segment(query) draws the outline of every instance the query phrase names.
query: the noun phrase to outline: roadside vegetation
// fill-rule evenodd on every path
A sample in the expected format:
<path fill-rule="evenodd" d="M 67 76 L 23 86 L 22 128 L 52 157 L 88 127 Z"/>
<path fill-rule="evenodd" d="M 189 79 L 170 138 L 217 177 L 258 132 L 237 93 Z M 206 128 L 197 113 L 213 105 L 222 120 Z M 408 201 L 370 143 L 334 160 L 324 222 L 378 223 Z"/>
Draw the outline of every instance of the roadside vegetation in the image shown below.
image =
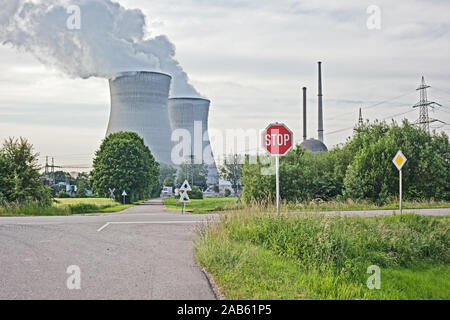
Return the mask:
<path fill-rule="evenodd" d="M 196 214 L 203 214 L 228 210 L 236 209 L 243 206 L 237 204 L 237 198 L 231 197 L 216 198 L 214 197 L 206 197 L 202 199 L 191 199 L 191 202 L 186 204 L 186 211 Z M 177 203 L 178 199 L 174 197 L 170 197 L 163 200 L 166 207 L 170 210 L 181 211 L 183 210 L 183 204 Z"/>
<path fill-rule="evenodd" d="M 160 192 L 158 163 L 154 159 L 149 149 L 144 145 L 143 141 L 137 134 L 129 132 L 120 132 L 108 136 L 103 142 L 94 159 L 94 169 L 88 182 L 89 174 L 80 174 L 70 183 L 75 183 L 77 187 L 76 193 L 72 192 L 67 193 L 65 184 L 60 185 L 54 182 L 70 181 L 69 176 L 63 172 L 53 172 L 49 175 L 41 176 L 38 161 L 38 154 L 34 153 L 32 145 L 24 138 L 12 138 L 6 139 L 0 149 L 0 216 L 51 215 L 67 215 L 84 213 L 111 212 L 121 211 L 144 200 Z M 109 188 L 115 188 L 115 202 L 98 196 L 109 196 Z M 95 192 L 95 197 L 87 198 L 87 187 L 90 182 Z M 121 205 L 122 199 L 121 193 L 124 189 L 127 193 L 126 205 Z M 52 188 L 47 185 L 52 181 Z M 60 198 L 53 198 L 57 194 Z"/>
<path fill-rule="evenodd" d="M 448 233 L 450 224 L 450 216 L 436 217 L 408 214 L 378 217 L 348 217 L 316 215 L 312 214 L 275 216 L 261 209 L 236 211 L 222 216 L 220 222 L 201 230 L 195 247 L 197 262 L 212 274 L 216 283 L 227 299 L 450 299 L 450 250 Z M 381 288 L 371 290 L 365 285 L 369 276 L 367 268 L 373 265 L 379 266 L 381 271 Z"/>
<path fill-rule="evenodd" d="M 402 124 L 381 122 L 367 123 L 355 128 L 353 137 L 348 139 L 346 143 L 327 152 L 312 153 L 297 147 L 280 160 L 280 198 L 288 203 L 309 202 L 315 200 L 345 202 L 349 199 L 353 201 L 365 201 L 379 206 L 394 202 L 398 195 L 398 172 L 391 160 L 400 149 L 408 159 L 402 170 L 403 178 L 403 199 L 409 201 L 450 201 L 450 144 L 448 136 L 444 133 L 436 134 L 429 134 L 405 120 Z M 270 157 L 261 156 L 254 163 L 246 162 L 242 171 L 243 199 L 246 204 L 271 205 L 275 200 L 275 174 L 268 174 Z"/>
<path fill-rule="evenodd" d="M 122 201 L 121 195 L 124 190 L 127 193 L 126 202 L 130 203 L 144 199 L 148 199 L 154 196 L 159 196 L 161 188 L 159 180 L 160 173 L 159 168 L 159 164 L 155 160 L 149 148 L 144 144 L 144 140 L 137 134 L 133 132 L 118 132 L 109 135 L 104 139 L 99 149 L 96 153 L 93 162 L 93 169 L 90 176 L 90 180 L 94 193 L 106 198 L 110 194 L 109 189 L 116 189 L 115 195 L 116 201 Z"/>
<path fill-rule="evenodd" d="M 117 212 L 133 206 L 142 202 L 142 201 L 124 205 L 118 202 L 105 198 L 66 198 L 62 199 L 54 199 L 53 204 L 49 206 L 40 204 L 35 202 L 17 203 L 12 203 L 6 204 L 0 207 L 0 216 L 46 216 L 67 215 L 93 213 L 104 213 Z"/>

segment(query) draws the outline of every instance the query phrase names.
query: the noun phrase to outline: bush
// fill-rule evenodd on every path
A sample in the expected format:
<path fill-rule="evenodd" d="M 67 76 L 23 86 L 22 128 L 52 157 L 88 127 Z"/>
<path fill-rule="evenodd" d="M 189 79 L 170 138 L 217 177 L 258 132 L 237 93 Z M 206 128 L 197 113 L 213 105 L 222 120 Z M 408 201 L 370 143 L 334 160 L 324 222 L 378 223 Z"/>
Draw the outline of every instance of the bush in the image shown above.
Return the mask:
<path fill-rule="evenodd" d="M 58 198 L 70 198 L 70 195 L 64 190 L 60 190 L 58 194 Z"/>
<path fill-rule="evenodd" d="M 203 199 L 203 193 L 199 187 L 197 186 L 193 186 L 191 191 L 188 193 L 190 198 L 193 199 Z"/>
<path fill-rule="evenodd" d="M 84 203 L 76 203 L 78 204 L 73 204 L 68 206 L 69 210 L 71 214 L 90 213 L 97 212 L 105 207 L 106 206 L 99 206 L 94 204 Z"/>
<path fill-rule="evenodd" d="M 34 153 L 32 145 L 25 138 L 16 139 L 11 137 L 5 140 L 0 150 L 0 190 L 2 193 L 2 201 L 8 203 L 26 203 L 37 202 L 43 205 L 47 206 L 51 204 L 51 195 L 50 188 L 43 185 L 40 179 L 38 160 L 38 155 Z"/>
<path fill-rule="evenodd" d="M 307 201 L 318 199 L 326 201 L 338 199 L 369 200 L 378 204 L 383 204 L 398 195 L 398 172 L 391 160 L 400 148 L 408 159 L 403 171 L 403 199 L 408 200 L 427 200 L 446 201 L 450 200 L 450 143 L 446 133 L 430 134 L 404 120 L 401 126 L 394 122 L 389 125 L 384 122 L 364 125 L 355 128 L 354 136 L 343 145 L 326 152 L 313 153 L 304 150 L 299 146 L 280 159 L 280 197 L 288 202 Z M 243 199 L 245 203 L 267 205 L 275 202 L 275 174 L 263 170 L 274 169 L 274 164 L 268 165 L 272 159 L 268 157 L 259 157 L 257 163 L 245 163 L 243 170 L 242 182 L 244 186 Z"/>
<path fill-rule="evenodd" d="M 86 185 L 84 181 L 80 181 L 79 183 L 78 181 L 77 188 L 76 197 L 79 198 L 86 198 L 87 196 Z"/>
<path fill-rule="evenodd" d="M 224 194 L 225 197 L 229 197 L 231 195 L 231 191 L 229 189 L 225 189 Z"/>

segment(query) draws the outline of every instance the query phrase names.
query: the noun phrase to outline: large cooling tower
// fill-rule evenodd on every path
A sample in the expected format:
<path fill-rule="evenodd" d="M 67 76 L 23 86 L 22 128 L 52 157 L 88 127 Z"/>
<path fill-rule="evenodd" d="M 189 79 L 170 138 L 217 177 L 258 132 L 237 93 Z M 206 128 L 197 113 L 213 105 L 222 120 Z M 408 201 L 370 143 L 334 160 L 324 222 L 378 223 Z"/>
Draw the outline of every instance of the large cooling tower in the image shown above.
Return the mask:
<path fill-rule="evenodd" d="M 187 130 L 191 136 L 191 155 L 197 158 L 198 150 L 198 144 L 194 140 L 200 137 L 194 137 L 194 132 L 200 127 L 198 125 L 201 121 L 201 136 L 202 141 L 201 150 L 207 150 L 207 152 L 211 152 L 208 156 L 211 161 L 208 165 L 208 174 L 207 185 L 219 184 L 218 171 L 211 151 L 210 151 L 210 142 L 208 134 L 208 120 L 210 101 L 206 99 L 198 98 L 171 98 L 168 103 L 169 109 L 169 116 L 172 130 L 181 129 Z M 195 123 L 197 123 L 197 129 L 195 127 Z"/>
<path fill-rule="evenodd" d="M 150 149 L 157 162 L 164 162 L 171 165 L 171 150 L 173 145 L 171 141 L 171 129 L 168 114 L 168 98 L 171 80 L 171 76 L 162 73 L 138 71 L 140 72 L 129 72 L 121 73 L 114 79 L 110 80 L 111 109 L 109 122 L 107 131 L 107 135 L 117 132 L 124 131 L 130 131 L 135 132 L 143 138 L 145 143 Z"/>

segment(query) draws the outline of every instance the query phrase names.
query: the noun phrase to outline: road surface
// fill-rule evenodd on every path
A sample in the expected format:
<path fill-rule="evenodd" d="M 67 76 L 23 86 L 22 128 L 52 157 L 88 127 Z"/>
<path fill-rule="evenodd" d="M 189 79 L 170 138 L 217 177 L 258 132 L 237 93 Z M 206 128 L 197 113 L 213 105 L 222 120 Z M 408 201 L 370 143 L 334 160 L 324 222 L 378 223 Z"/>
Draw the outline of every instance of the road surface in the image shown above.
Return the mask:
<path fill-rule="evenodd" d="M 118 213 L 53 217 L 0 217 L 0 299 L 217 299 L 208 279 L 194 261 L 193 244 L 196 229 L 214 219 L 214 215 L 185 215 L 165 210 L 161 200 L 153 200 Z M 78 282 L 78 270 L 80 289 L 76 289 Z M 69 266 L 75 266 L 80 269 L 69 269 Z"/>
<path fill-rule="evenodd" d="M 216 299 L 217 297 L 208 279 L 194 261 L 193 244 L 196 230 L 216 219 L 217 215 L 186 215 L 166 210 L 161 200 L 153 200 L 118 213 L 48 217 L 0 217 L 0 299 L 209 299 Z M 320 212 L 327 215 L 353 215 L 368 216 L 393 214 L 394 210 L 378 210 L 374 211 Z M 427 215 L 441 215 L 450 214 L 450 209 L 424 209 L 420 210 L 405 210 Z M 74 273 L 72 265 L 80 270 L 80 289 L 74 289 Z"/>

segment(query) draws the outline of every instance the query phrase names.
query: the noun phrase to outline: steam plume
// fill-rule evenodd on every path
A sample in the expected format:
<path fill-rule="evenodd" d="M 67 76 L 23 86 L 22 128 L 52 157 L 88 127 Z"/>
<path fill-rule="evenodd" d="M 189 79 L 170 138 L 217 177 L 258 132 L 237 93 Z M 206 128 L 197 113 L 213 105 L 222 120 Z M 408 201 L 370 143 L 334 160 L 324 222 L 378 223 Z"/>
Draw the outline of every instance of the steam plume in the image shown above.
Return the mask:
<path fill-rule="evenodd" d="M 146 27 L 146 17 L 140 9 L 127 9 L 117 3 L 107 0 L 43 0 L 39 1 L 23 0 L 0 0 L 0 43 L 9 44 L 18 49 L 31 53 L 44 64 L 56 68 L 73 77 L 87 78 L 92 77 L 114 78 L 118 72 L 143 70 L 164 72 L 170 74 L 173 78 L 171 92 L 171 96 L 186 96 L 196 97 L 200 95 L 189 82 L 187 75 L 175 58 L 175 47 L 164 34 L 149 39 Z M 73 5 L 79 6 L 80 10 L 81 24 L 79 29 L 69 29 L 66 22 L 72 14 L 66 10 Z"/>

